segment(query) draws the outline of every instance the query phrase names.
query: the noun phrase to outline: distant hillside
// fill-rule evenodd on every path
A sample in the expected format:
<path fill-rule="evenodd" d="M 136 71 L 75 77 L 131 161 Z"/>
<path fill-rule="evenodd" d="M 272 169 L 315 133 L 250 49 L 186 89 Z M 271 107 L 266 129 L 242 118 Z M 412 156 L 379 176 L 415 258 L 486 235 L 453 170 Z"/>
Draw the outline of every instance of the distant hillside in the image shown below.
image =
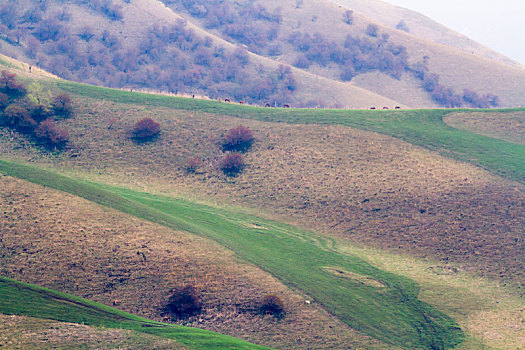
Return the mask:
<path fill-rule="evenodd" d="M 272 106 L 368 108 L 421 107 L 476 107 L 519 106 L 525 104 L 525 71 L 510 60 L 419 15 L 379 2 L 348 1 L 340 0 L 340 4 L 327 0 L 312 1 L 289 0 L 278 1 L 136 0 L 75 1 L 51 0 L 39 3 L 24 0 L 13 2 L 2 0 L 0 7 L 2 53 L 33 63 L 67 79 L 112 87 L 155 90 L 225 99 Z"/>
<path fill-rule="evenodd" d="M 405 31 L 417 37 L 459 49 L 467 53 L 497 61 L 509 65 L 523 68 L 519 63 L 491 49 L 486 47 L 467 37 L 417 12 L 390 4 L 386 1 L 376 0 L 331 0 L 345 7 L 353 9 L 367 17 L 386 26 Z"/>

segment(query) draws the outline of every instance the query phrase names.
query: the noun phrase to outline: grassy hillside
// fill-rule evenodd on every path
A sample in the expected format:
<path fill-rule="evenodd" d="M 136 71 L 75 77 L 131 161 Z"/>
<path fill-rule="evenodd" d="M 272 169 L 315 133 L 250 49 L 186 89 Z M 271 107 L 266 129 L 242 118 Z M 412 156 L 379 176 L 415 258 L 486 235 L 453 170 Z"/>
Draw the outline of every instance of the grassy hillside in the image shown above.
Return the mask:
<path fill-rule="evenodd" d="M 82 348 L 91 349 L 99 348 L 144 349 L 186 349 L 184 345 L 169 339 L 129 330 L 94 327 L 73 323 L 56 321 L 25 316 L 8 315 L 0 314 L 0 345 L 4 348 L 30 349 L 41 348 L 43 343 L 49 348 L 74 349 Z"/>
<path fill-rule="evenodd" d="M 126 313 L 110 307 L 83 299 L 37 286 L 19 282 L 0 276 L 0 289 L 2 296 L 0 300 L 0 313 L 11 315 L 20 315 L 82 324 L 99 327 L 111 328 L 128 329 L 161 337 L 175 340 L 191 348 L 202 349 L 216 348 L 233 349 L 264 349 L 258 346 L 241 341 L 234 338 L 202 330 L 194 329 L 155 322 Z"/>
<path fill-rule="evenodd" d="M 518 145 L 450 127 L 444 123 L 443 119 L 451 110 L 378 111 L 355 111 L 304 109 L 272 109 L 253 107 L 246 107 L 210 101 L 196 101 L 188 99 L 137 93 L 100 88 L 67 82 L 57 82 L 57 87 L 74 94 L 86 97 L 114 101 L 120 103 L 164 107 L 226 115 L 269 122 L 279 122 L 293 124 L 343 125 L 396 137 L 415 145 L 421 146 L 446 156 L 480 166 L 494 173 L 520 182 L 525 183 L 525 147 Z M 511 110 L 500 110 L 499 113 L 505 113 Z"/>
<path fill-rule="evenodd" d="M 362 250 L 347 247 L 349 240 L 440 261 L 426 267 L 437 275 L 460 277 L 466 271 L 483 274 L 500 283 L 519 287 L 523 281 L 523 216 L 525 205 L 523 186 L 523 145 L 451 127 L 444 122 L 450 111 L 364 111 L 269 109 L 96 88 L 72 83 L 50 81 L 48 85 L 74 94 L 75 117 L 59 122 L 72 132 L 71 145 L 62 153 L 43 150 L 18 133 L 3 129 L 0 147 L 5 159 L 24 160 L 74 176 L 69 178 L 8 162 L 1 162 L 5 173 L 68 192 L 166 226 L 208 237 L 233 250 L 241 257 L 278 277 L 287 284 L 304 292 L 348 324 L 385 342 L 412 347 L 418 343 L 428 347 L 456 342 L 463 338 L 454 325 L 455 320 L 467 331 L 467 344 L 482 344 L 487 330 L 500 326 L 505 314 L 519 326 L 521 301 L 511 301 L 503 309 L 488 301 L 495 293 L 480 292 L 470 300 L 465 286 L 449 291 L 435 279 L 427 280 L 414 271 L 398 276 L 385 261 Z M 235 179 L 223 176 L 215 165 L 222 155 L 220 142 L 227 129 L 242 123 L 254 130 L 256 139 L 253 149 L 246 154 L 247 168 Z M 129 139 L 129 130 L 136 119 L 150 115 L 162 124 L 161 136 L 153 142 L 138 144 Z M 196 174 L 185 173 L 184 164 L 192 155 L 202 158 L 206 165 Z M 345 245 L 329 236 L 319 237 L 309 231 L 278 223 L 280 220 L 345 238 Z M 521 110 L 480 111 L 488 116 L 518 114 Z M 505 344 L 519 343 L 519 333 L 506 332 Z M 489 326 L 483 321 L 475 328 L 484 315 L 493 318 L 498 326 Z M 460 305 L 446 299 L 454 296 L 468 301 L 468 305 Z M 479 167 L 507 176 L 508 180 L 490 174 Z M 394 329 L 383 323 L 385 317 L 394 322 Z M 451 161 L 439 154 L 464 161 Z M 428 305 L 434 305 L 453 320 Z M 406 314 L 417 321 L 409 323 Z M 367 315 L 360 318 L 353 310 Z M 426 336 L 415 335 L 423 329 Z"/>
<path fill-rule="evenodd" d="M 449 348 L 461 342 L 463 335 L 451 319 L 430 306 L 420 302 L 417 298 L 419 291 L 418 286 L 410 281 L 376 269 L 362 260 L 351 256 L 339 254 L 331 249 L 332 242 L 277 223 L 187 202 L 112 188 L 101 189 L 100 185 L 83 183 L 45 171 L 2 161 L 0 165 L 3 173 L 62 190 L 96 202 L 169 227 L 187 231 L 213 239 L 231 249 L 244 258 L 310 295 L 336 316 L 356 329 L 385 342 L 401 346 L 430 348 L 439 347 Z M 340 278 L 325 268 L 333 268 L 348 271 L 350 278 Z M 376 283 L 362 283 L 362 278 L 369 279 Z M 246 228 L 244 222 L 251 222 L 254 227 Z"/>
<path fill-rule="evenodd" d="M 0 244 L 0 275 L 89 299 L 107 305 L 117 304 L 118 309 L 149 319 L 209 330 L 273 348 L 283 349 L 367 348 L 379 346 L 379 342 L 358 332 L 328 313 L 316 302 L 308 304 L 304 301 L 311 298 L 298 291 L 288 288 L 268 273 L 240 259 L 231 251 L 208 239 L 142 220 L 69 194 L 14 178 L 0 176 L 0 206 L 4 213 L 1 224 L 2 240 Z M 183 317 L 171 314 L 165 309 L 173 290 L 188 285 L 197 289 L 202 307 L 201 312 L 193 316 Z M 278 295 L 284 306 L 283 318 L 264 314 L 258 310 L 266 295 Z"/>

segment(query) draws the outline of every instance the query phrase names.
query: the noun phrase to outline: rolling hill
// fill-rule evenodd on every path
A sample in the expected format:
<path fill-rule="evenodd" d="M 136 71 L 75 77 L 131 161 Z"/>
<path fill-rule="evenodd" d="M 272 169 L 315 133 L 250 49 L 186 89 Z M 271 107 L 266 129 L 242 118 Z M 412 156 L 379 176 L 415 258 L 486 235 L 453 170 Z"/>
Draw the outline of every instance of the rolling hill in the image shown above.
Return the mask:
<path fill-rule="evenodd" d="M 118 308 L 159 321 L 164 320 L 164 306 L 172 288 L 189 283 L 201 290 L 205 312 L 188 319 L 173 318 L 171 322 L 217 331 L 266 346 L 281 348 L 362 347 L 371 348 L 509 348 L 523 343 L 523 242 L 525 165 L 523 145 L 517 138 L 524 110 L 437 110 L 365 111 L 264 108 L 102 88 L 59 80 L 36 70 L 30 74 L 22 63 L 6 59 L 1 63 L 34 93 L 34 81 L 55 94 L 66 92 L 71 95 L 74 114 L 69 118 L 57 118 L 56 123 L 70 133 L 69 143 L 60 151 L 46 148 L 23 133 L 4 127 L 0 128 L 2 226 L 1 275 L 109 304 L 117 300 Z M 220 143 L 227 130 L 240 124 L 250 127 L 256 138 L 252 149 L 245 154 L 246 167 L 236 178 L 223 175 L 219 165 L 224 153 Z M 135 122 L 146 115 L 161 123 L 161 135 L 151 142 L 137 143 L 128 135 Z M 284 302 L 286 312 L 281 319 L 256 312 L 262 295 L 277 294 Z M 195 156 L 203 161 L 195 173 L 186 172 L 187 162 Z M 109 333 L 109 342 L 124 336 Z"/>
<path fill-rule="evenodd" d="M 338 107 L 360 109 L 389 107 L 487 106 L 518 107 L 524 105 L 525 71 L 522 66 L 420 15 L 377 1 L 238 1 L 165 0 L 100 1 L 90 4 L 79 0 L 71 2 L 52 0 L 39 5 L 26 0 L 14 3 L 6 1 L 0 3 L 0 16 L 4 24 L 0 36 L 3 40 L 1 52 L 47 69 L 63 78 L 105 86 L 151 90 L 235 100 L 270 106 L 288 104 L 300 107 Z M 401 30 L 394 28 L 402 19 L 408 27 Z M 349 10 L 352 14 L 351 21 L 344 17 Z"/>

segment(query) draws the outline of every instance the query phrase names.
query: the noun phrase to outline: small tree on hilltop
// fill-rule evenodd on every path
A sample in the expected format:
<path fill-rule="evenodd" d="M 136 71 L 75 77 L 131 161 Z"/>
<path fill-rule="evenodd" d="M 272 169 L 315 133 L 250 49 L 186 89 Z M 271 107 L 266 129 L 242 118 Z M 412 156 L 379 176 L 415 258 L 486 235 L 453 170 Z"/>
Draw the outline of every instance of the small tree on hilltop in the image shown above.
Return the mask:
<path fill-rule="evenodd" d="M 166 307 L 167 311 L 177 316 L 182 318 L 191 316 L 196 314 L 201 311 L 202 307 L 199 296 L 196 289 L 192 285 L 187 285 L 179 289 L 176 289 L 173 294 L 170 298 Z"/>
<path fill-rule="evenodd" d="M 51 119 L 45 119 L 35 130 L 35 137 L 45 144 L 47 147 L 54 148 L 62 148 L 69 140 L 69 133 L 65 130 L 57 127 L 55 122 Z"/>
<path fill-rule="evenodd" d="M 346 10 L 343 15 L 343 18 L 344 22 L 350 25 L 354 24 L 353 23 L 353 11 L 351 10 Z"/>
<path fill-rule="evenodd" d="M 223 144 L 223 149 L 227 151 L 237 151 L 244 152 L 248 150 L 252 146 L 254 139 L 253 132 L 248 128 L 241 125 L 237 127 L 229 130 L 225 136 Z"/>
<path fill-rule="evenodd" d="M 150 118 L 143 118 L 137 122 L 134 126 L 132 130 L 132 137 L 138 141 L 145 141 L 150 140 L 158 136 L 160 132 L 160 124 L 156 122 Z"/>
<path fill-rule="evenodd" d="M 378 26 L 373 24 L 369 24 L 366 30 L 366 34 L 372 37 L 377 37 L 379 32 L 379 30 Z"/>
<path fill-rule="evenodd" d="M 241 172 L 244 167 L 244 161 L 242 155 L 238 153 L 231 153 L 227 155 L 226 155 L 222 162 L 221 163 L 221 168 L 224 173 L 228 176 L 235 176 Z"/>

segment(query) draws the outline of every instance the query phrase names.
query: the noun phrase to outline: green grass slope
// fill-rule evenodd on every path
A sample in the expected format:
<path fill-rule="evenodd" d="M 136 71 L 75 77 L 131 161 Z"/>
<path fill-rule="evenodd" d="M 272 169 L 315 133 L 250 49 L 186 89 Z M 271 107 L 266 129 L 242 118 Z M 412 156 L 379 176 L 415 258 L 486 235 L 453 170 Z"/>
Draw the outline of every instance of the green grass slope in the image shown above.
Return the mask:
<path fill-rule="evenodd" d="M 212 239 L 229 248 L 242 257 L 274 275 L 286 283 L 299 289 L 308 294 L 336 316 L 357 330 L 387 343 L 408 348 L 420 348 L 429 349 L 454 347 L 462 341 L 463 333 L 452 319 L 431 306 L 418 300 L 419 286 L 411 280 L 377 269 L 359 258 L 337 252 L 334 241 L 289 226 L 228 210 L 220 209 L 166 197 L 160 197 L 92 183 L 83 182 L 47 171 L 6 161 L 0 161 L 0 172 L 70 193 L 109 207 L 179 230 L 183 230 Z M 336 270 L 345 272 L 342 276 L 332 272 Z"/>
<path fill-rule="evenodd" d="M 159 106 L 177 109 L 205 112 L 271 122 L 282 122 L 294 124 L 319 124 L 342 125 L 397 137 L 414 145 L 421 146 L 447 157 L 464 161 L 483 168 L 501 176 L 525 183 L 525 146 L 477 134 L 469 131 L 456 129 L 447 125 L 443 120 L 449 114 L 463 110 L 448 110 L 444 109 L 428 110 L 392 110 L 382 111 L 359 110 L 279 109 L 242 106 L 216 102 L 130 92 L 120 90 L 108 89 L 58 80 L 57 84 L 59 88 L 76 95 L 122 103 Z M 485 110 L 486 113 L 506 113 L 510 111 L 520 111 L 520 109 L 512 110 Z"/>
<path fill-rule="evenodd" d="M 175 325 L 164 324 L 143 318 L 91 301 L 63 293 L 6 278 L 0 276 L 0 313 L 11 315 L 20 315 L 83 324 L 97 327 L 127 329 L 136 331 L 174 340 L 194 349 L 264 349 L 264 347 L 255 345 L 227 336 L 203 330 Z"/>

